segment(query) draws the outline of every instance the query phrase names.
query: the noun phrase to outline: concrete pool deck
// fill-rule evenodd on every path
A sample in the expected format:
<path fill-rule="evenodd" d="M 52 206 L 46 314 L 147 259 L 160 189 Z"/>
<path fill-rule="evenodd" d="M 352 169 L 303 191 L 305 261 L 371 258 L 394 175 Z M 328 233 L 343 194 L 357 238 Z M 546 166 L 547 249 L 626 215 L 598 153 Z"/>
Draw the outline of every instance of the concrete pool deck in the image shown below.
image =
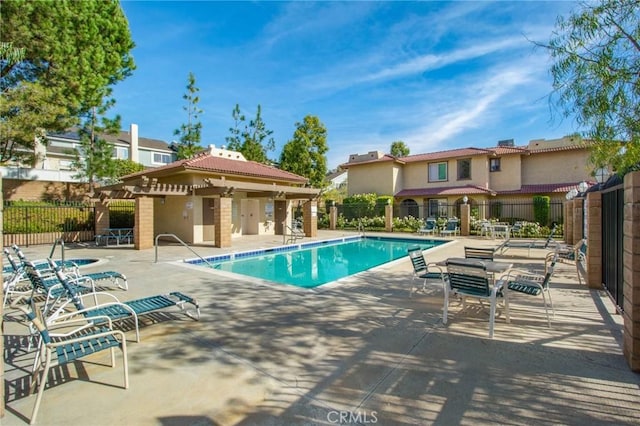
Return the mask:
<path fill-rule="evenodd" d="M 66 247 L 66 258 L 96 257 L 108 261 L 85 271 L 118 270 L 128 277 L 129 291 L 113 290 L 121 300 L 178 290 L 197 298 L 203 314 L 199 323 L 173 311 L 141 319 L 141 343 L 135 343 L 133 330 L 127 331 L 130 389 L 122 389 L 121 363 L 110 369 L 92 362 L 81 362 L 52 372 L 37 418 L 40 425 L 232 425 L 433 424 L 442 425 L 465 424 L 637 424 L 640 413 L 640 375 L 630 371 L 622 355 L 622 320 L 605 293 L 579 284 L 573 267 L 560 263 L 551 284 L 556 315 L 548 329 L 541 299 L 515 294 L 511 297 L 511 323 L 507 325 L 501 312 L 497 318 L 494 339 L 487 338 L 488 314 L 473 304 L 464 311 L 453 302 L 448 325 L 442 325 L 442 288 L 435 284 L 409 298 L 412 267 L 408 258 L 352 277 L 319 293 L 287 286 L 264 285 L 213 271 L 179 264 L 175 261 L 195 257 L 188 249 L 177 245 L 159 247 L 157 264 L 154 250 L 135 251 L 131 246 L 97 247 L 90 245 Z M 16 312 L 7 307 L 4 325 L 4 377 L 6 412 L 1 425 L 23 425 L 28 423 L 36 396 L 26 394 L 32 356 L 24 345 L 26 329 L 16 321 Z M 202 256 L 281 245 L 281 238 L 255 236 L 233 241 L 233 249 L 193 247 Z M 496 246 L 499 240 L 455 238 L 453 243 L 426 253 L 428 262 L 463 255 L 463 246 Z M 545 251 L 534 250 L 530 259 L 525 249 L 510 249 L 501 258 L 520 266 L 541 268 Z M 29 259 L 48 256 L 50 245 L 23 248 Z M 350 234 L 341 232 L 319 231 L 319 240 Z"/>

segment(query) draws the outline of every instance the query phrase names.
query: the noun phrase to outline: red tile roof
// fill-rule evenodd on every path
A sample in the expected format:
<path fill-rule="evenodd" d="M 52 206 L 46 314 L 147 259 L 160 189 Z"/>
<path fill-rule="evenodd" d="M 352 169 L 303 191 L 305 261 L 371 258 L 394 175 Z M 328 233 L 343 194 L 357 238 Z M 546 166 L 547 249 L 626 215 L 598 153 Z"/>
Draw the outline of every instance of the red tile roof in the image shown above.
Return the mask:
<path fill-rule="evenodd" d="M 226 175 L 233 175 L 272 179 L 280 180 L 302 184 L 308 182 L 307 178 L 270 166 L 252 161 L 243 161 L 211 156 L 207 152 L 193 158 L 180 160 L 166 165 L 124 176 L 124 180 L 134 177 L 144 176 L 165 175 L 169 172 L 189 171 L 200 171 L 216 173 Z"/>
<path fill-rule="evenodd" d="M 478 194 L 495 195 L 495 191 L 490 189 L 475 185 L 464 185 L 466 186 L 450 187 L 441 187 L 427 188 L 407 189 L 403 190 L 394 195 L 397 197 L 423 196 L 444 195 L 467 195 Z"/>
<path fill-rule="evenodd" d="M 369 160 L 361 161 L 348 162 L 341 165 L 341 167 L 346 168 L 359 165 L 377 163 L 382 162 L 396 162 L 404 164 L 407 157 L 399 158 L 393 156 L 388 154 L 384 154 L 381 158 L 377 158 Z"/>
<path fill-rule="evenodd" d="M 443 151 L 428 153 L 412 155 L 406 157 L 402 157 L 399 159 L 407 163 L 411 162 L 430 161 L 456 157 L 465 157 L 477 155 L 487 155 L 492 153 L 489 149 L 474 148 L 468 147 L 470 148 L 463 148 Z"/>
<path fill-rule="evenodd" d="M 565 193 L 573 189 L 577 189 L 579 182 L 573 183 L 564 183 L 544 184 L 524 185 L 523 184 L 519 190 L 501 191 L 499 193 L 500 195 L 513 194 L 525 194 L 548 193 Z M 587 182 L 590 186 L 595 184 L 597 182 Z"/>

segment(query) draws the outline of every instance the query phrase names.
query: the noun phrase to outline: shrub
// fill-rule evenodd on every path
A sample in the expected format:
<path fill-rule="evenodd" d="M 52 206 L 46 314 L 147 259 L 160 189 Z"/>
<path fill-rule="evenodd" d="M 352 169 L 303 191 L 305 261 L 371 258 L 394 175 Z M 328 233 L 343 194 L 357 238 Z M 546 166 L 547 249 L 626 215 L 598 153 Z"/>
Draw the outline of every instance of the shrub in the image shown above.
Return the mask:
<path fill-rule="evenodd" d="M 537 195 L 533 197 L 534 219 L 537 222 L 545 226 L 549 224 L 550 201 L 550 197 L 546 196 L 539 196 Z"/>

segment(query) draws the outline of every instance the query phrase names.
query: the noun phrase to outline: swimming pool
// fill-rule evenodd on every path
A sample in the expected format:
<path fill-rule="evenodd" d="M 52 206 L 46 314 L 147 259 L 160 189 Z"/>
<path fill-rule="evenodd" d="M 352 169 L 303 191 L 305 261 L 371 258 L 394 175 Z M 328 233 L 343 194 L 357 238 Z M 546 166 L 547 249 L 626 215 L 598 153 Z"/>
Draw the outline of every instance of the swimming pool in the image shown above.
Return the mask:
<path fill-rule="evenodd" d="M 206 259 L 215 269 L 244 275 L 264 280 L 306 288 L 314 288 L 395 260 L 407 255 L 407 248 L 418 246 L 424 250 L 445 243 L 445 241 L 429 239 L 411 239 L 376 237 L 351 237 L 342 239 L 317 242 L 212 257 Z M 184 262 L 206 266 L 208 265 L 200 259 L 191 259 Z"/>

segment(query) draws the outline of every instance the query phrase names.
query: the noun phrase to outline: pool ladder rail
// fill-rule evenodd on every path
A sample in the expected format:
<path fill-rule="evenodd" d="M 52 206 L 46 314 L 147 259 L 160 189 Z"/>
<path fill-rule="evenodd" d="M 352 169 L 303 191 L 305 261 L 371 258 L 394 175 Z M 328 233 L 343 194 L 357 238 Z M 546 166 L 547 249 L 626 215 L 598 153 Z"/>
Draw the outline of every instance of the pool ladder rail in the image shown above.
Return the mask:
<path fill-rule="evenodd" d="M 158 263 L 158 242 L 160 237 L 171 237 L 173 238 L 189 250 L 196 256 L 210 267 L 213 268 L 213 265 L 195 251 L 186 243 L 182 240 L 175 234 L 158 234 L 155 238 L 155 259 L 154 263 Z"/>

